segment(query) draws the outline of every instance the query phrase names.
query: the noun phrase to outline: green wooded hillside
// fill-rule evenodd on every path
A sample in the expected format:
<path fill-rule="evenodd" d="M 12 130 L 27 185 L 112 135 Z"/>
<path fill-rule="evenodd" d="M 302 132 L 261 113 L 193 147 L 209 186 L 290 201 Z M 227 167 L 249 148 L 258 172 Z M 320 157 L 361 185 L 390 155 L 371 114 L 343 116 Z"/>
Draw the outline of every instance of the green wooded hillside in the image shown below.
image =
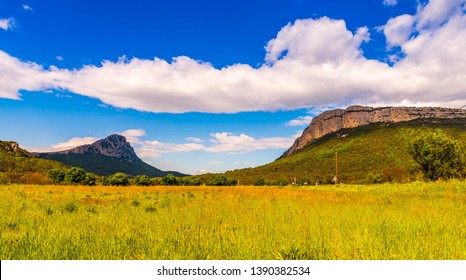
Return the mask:
<path fill-rule="evenodd" d="M 0 184 L 19 183 L 47 183 L 49 182 L 45 175 L 47 171 L 53 168 L 63 169 L 64 170 L 68 168 L 67 166 L 59 162 L 51 160 L 39 158 L 25 150 L 20 148 L 16 142 L 8 141 L 0 141 Z"/>
<path fill-rule="evenodd" d="M 252 184 L 262 178 L 267 183 L 282 184 L 287 182 L 291 184 L 295 181 L 299 184 L 331 183 L 335 175 L 335 153 L 338 152 L 339 181 L 345 183 L 407 182 L 422 178 L 422 173 L 407 150 L 411 140 L 422 131 L 440 129 L 453 138 L 466 142 L 466 124 L 465 119 L 423 119 L 400 123 L 378 123 L 351 129 L 344 129 L 325 136 L 313 142 L 301 150 L 292 155 L 259 167 L 230 171 L 223 174 L 229 178 L 239 179 L 241 184 Z"/>

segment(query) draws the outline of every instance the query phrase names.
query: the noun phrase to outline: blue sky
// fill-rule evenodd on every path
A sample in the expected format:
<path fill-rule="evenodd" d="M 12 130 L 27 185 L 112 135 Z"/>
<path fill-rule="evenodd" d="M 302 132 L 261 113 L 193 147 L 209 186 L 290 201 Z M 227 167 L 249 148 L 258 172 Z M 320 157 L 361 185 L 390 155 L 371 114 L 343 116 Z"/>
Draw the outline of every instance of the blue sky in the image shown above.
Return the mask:
<path fill-rule="evenodd" d="M 466 0 L 390 0 L 328 1 L 322 0 L 174 1 L 10 1 L 0 1 L 0 96 L 0 140 L 14 140 L 31 151 L 55 151 L 94 141 L 113 133 L 120 133 L 128 138 L 141 158 L 159 168 L 190 173 L 216 172 L 265 164 L 280 156 L 316 115 L 324 110 L 358 104 L 374 106 L 433 106 L 460 107 L 466 104 Z"/>

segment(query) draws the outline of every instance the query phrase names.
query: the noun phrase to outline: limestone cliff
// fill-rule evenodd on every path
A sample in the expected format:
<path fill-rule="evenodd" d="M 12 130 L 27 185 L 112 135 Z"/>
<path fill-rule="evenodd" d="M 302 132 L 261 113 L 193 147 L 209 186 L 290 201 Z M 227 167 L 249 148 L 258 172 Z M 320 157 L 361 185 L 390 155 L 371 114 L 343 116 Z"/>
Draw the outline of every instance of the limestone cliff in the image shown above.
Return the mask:
<path fill-rule="evenodd" d="M 313 141 L 330 133 L 346 128 L 353 128 L 366 125 L 371 123 L 384 122 L 389 122 L 394 123 L 408 121 L 416 119 L 421 119 L 431 118 L 442 119 L 465 118 L 466 124 L 466 110 L 462 109 L 454 109 L 434 107 L 381 107 L 377 108 L 362 106 L 351 106 L 345 109 L 338 109 L 327 111 L 314 118 L 309 126 L 305 129 L 300 137 L 296 139 L 294 143 L 281 157 L 285 157 L 292 154 L 301 149 Z"/>

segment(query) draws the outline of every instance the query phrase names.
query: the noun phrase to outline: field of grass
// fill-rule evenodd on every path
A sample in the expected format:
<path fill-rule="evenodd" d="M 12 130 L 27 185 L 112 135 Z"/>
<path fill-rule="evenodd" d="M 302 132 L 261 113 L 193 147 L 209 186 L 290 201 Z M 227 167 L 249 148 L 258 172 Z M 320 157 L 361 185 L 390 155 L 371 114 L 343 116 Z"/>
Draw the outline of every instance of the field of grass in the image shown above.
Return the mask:
<path fill-rule="evenodd" d="M 255 187 L 89 187 L 67 186 L 0 186 L 0 259 L 255 259 L 466 259 L 466 182 L 419 183 L 405 184 L 323 186 L 301 188 Z"/>

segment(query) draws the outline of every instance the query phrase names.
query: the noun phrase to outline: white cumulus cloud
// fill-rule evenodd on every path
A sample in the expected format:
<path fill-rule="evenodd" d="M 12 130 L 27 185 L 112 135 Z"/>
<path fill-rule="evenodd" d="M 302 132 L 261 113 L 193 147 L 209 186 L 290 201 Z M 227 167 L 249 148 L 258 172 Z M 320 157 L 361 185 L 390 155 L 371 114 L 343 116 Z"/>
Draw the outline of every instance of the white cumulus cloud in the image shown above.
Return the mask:
<path fill-rule="evenodd" d="M 202 140 L 198 138 L 190 137 L 184 140 L 191 141 L 188 143 L 177 143 L 161 142 L 157 140 L 149 140 L 143 141 L 138 138 L 140 136 L 135 136 L 136 140 L 132 142 L 138 155 L 145 158 L 160 158 L 165 154 L 185 152 L 196 151 L 201 151 L 211 153 L 215 153 L 232 154 L 241 153 L 258 150 L 271 149 L 284 149 L 290 146 L 298 135 L 294 135 L 290 137 L 282 137 L 254 138 L 243 133 L 237 134 L 226 132 L 219 132 L 217 133 L 211 133 L 209 143 L 199 142 L 194 142 L 193 139 Z"/>
<path fill-rule="evenodd" d="M 264 64 L 256 68 L 243 64 L 236 64 L 217 69 L 209 63 L 182 56 L 169 61 L 157 58 L 152 59 L 122 58 L 117 61 L 104 61 L 99 65 L 86 65 L 79 69 L 62 69 L 52 66 L 48 70 L 32 62 L 24 62 L 0 50 L 0 97 L 19 99 L 18 90 L 41 91 L 56 88 L 99 99 L 106 104 L 121 108 L 130 108 L 143 111 L 179 113 L 196 111 L 200 112 L 229 113 L 245 111 L 270 111 L 323 106 L 339 107 L 352 104 L 419 105 L 451 106 L 458 107 L 466 104 L 466 29 L 465 0 L 432 0 L 426 4 L 420 4 L 415 15 L 402 15 L 389 20 L 382 28 L 389 48 L 400 47 L 402 53 L 390 56 L 393 66 L 383 61 L 368 59 L 364 56 L 361 46 L 371 38 L 367 26 L 351 32 L 344 21 L 327 18 L 297 20 L 282 28 L 275 37 L 266 44 Z"/>
<path fill-rule="evenodd" d="M 394 18 L 390 19 L 384 27 L 383 30 L 385 36 L 389 47 L 395 46 L 399 46 L 403 44 L 409 40 L 409 38 L 413 32 L 414 26 L 414 17 L 411 15 L 405 14 Z"/>

